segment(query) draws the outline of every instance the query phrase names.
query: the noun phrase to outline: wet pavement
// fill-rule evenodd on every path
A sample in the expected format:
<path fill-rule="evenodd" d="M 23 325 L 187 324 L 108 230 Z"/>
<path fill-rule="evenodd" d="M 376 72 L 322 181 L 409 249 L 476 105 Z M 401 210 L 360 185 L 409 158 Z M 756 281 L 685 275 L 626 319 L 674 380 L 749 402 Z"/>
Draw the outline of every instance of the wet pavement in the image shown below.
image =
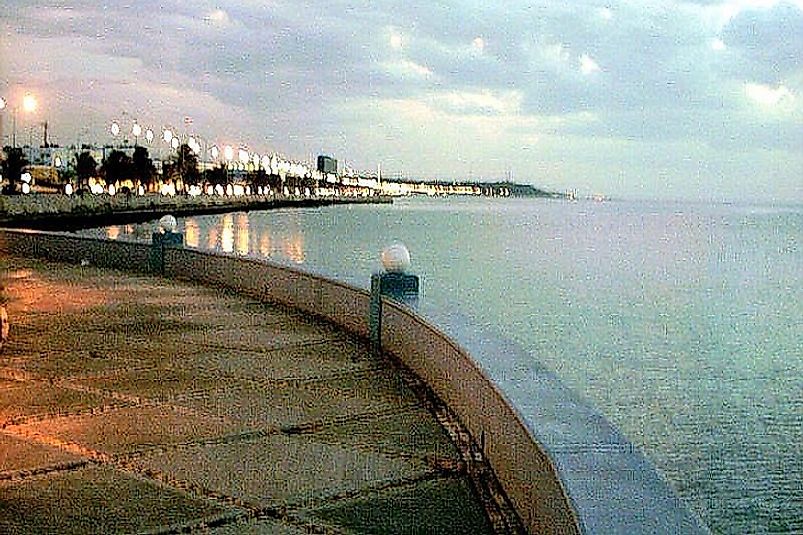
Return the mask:
<path fill-rule="evenodd" d="M 456 422 L 416 378 L 386 358 L 373 358 L 366 343 L 332 326 L 281 307 L 269 305 L 225 291 L 117 271 L 0 257 L 12 334 L 0 352 L 0 533 L 179 533 L 197 531 L 219 534 L 248 533 L 505 533 L 504 524 L 476 481 L 465 437 Z"/>

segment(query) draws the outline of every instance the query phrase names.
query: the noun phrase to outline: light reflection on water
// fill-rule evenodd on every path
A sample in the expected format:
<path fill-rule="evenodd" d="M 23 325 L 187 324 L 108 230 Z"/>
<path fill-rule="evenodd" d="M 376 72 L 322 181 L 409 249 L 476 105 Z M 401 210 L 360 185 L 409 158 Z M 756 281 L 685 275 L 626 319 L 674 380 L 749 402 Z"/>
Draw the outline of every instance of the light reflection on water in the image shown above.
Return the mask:
<path fill-rule="evenodd" d="M 410 247 L 414 269 L 422 278 L 422 309 L 459 310 L 484 325 L 491 325 L 526 348 L 533 358 L 553 369 L 570 387 L 589 399 L 654 461 L 673 485 L 716 533 L 803 531 L 801 515 L 803 468 L 803 355 L 803 259 L 800 248 L 803 220 L 800 209 L 624 203 L 458 200 L 403 200 L 389 206 L 352 206 L 205 216 L 180 221 L 188 246 L 255 256 L 286 264 L 302 264 L 306 268 L 365 288 L 382 247 L 398 239 Z M 150 239 L 150 229 L 119 229 L 119 239 Z"/>
<path fill-rule="evenodd" d="M 215 216 L 191 217 L 179 220 L 178 231 L 184 233 L 184 240 L 187 247 L 265 258 L 281 263 L 292 264 L 304 264 L 306 259 L 304 233 L 301 225 L 290 218 L 287 225 L 278 226 L 260 225 L 252 226 L 249 213 L 228 213 Z M 100 235 L 111 240 L 150 241 L 151 233 L 157 230 L 156 222 L 139 225 L 117 225 L 99 229 L 89 229 L 79 232 L 83 235 Z"/>

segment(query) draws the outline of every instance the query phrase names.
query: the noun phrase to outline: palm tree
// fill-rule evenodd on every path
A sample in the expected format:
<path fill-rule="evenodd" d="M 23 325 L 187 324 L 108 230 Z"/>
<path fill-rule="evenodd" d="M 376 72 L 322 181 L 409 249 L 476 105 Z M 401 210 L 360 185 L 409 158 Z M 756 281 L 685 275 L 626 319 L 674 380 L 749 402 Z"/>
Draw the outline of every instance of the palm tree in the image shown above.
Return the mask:
<path fill-rule="evenodd" d="M 141 146 L 137 146 L 134 151 L 132 161 L 134 175 L 146 189 L 152 184 L 156 171 L 155 167 L 152 160 L 149 156 L 147 148 Z"/>
<path fill-rule="evenodd" d="M 87 186 L 89 178 L 93 177 L 97 175 L 97 163 L 89 152 L 86 151 L 76 155 L 76 172 L 78 180 L 80 186 Z"/>
<path fill-rule="evenodd" d="M 0 165 L 2 169 L 2 176 L 8 182 L 1 188 L 4 194 L 17 194 L 17 184 L 25 168 L 29 163 L 24 156 L 21 148 L 11 147 L 7 147 L 3 148 L 5 155 Z"/>
<path fill-rule="evenodd" d="M 113 150 L 104 161 L 102 166 L 102 170 L 104 174 L 107 185 L 112 185 L 119 182 L 133 178 L 134 170 L 132 158 L 128 156 L 125 152 L 118 150 Z"/>
<path fill-rule="evenodd" d="M 186 185 L 197 185 L 201 179 L 201 174 L 198 168 L 198 159 L 188 144 L 183 144 L 178 147 L 173 170 L 183 182 Z"/>

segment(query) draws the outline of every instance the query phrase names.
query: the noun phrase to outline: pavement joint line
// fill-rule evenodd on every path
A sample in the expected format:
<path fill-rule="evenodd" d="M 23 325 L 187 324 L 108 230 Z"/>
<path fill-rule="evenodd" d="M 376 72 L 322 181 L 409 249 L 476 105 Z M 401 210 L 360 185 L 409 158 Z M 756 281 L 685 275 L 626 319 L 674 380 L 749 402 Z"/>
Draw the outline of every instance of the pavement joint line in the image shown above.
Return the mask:
<path fill-rule="evenodd" d="M 222 514 L 212 518 L 190 521 L 180 524 L 158 528 L 142 532 L 140 535 L 174 535 L 186 533 L 207 532 L 208 530 L 227 526 L 234 526 L 252 521 L 261 521 L 268 520 L 279 523 L 285 526 L 298 528 L 302 529 L 305 533 L 321 535 L 348 535 L 350 531 L 345 531 L 329 525 L 324 525 L 295 517 L 289 514 L 281 508 L 268 506 L 249 511 L 235 512 L 227 514 Z"/>
<path fill-rule="evenodd" d="M 355 423 L 361 421 L 370 421 L 393 415 L 413 412 L 417 408 L 415 404 L 407 402 L 380 410 L 371 410 L 338 415 L 328 418 L 324 418 L 293 423 L 280 425 L 280 431 L 285 434 L 290 435 L 316 434 L 344 424 Z"/>
<path fill-rule="evenodd" d="M 136 406 L 162 408 L 171 410 L 179 414 L 189 416 L 196 416 L 221 420 L 222 418 L 198 409 L 184 405 L 179 405 L 163 400 L 138 396 L 76 383 L 62 383 L 61 381 L 54 383 L 71 390 L 108 397 L 122 401 L 128 402 Z"/>
<path fill-rule="evenodd" d="M 391 491 L 396 491 L 414 487 L 422 482 L 440 480 L 450 480 L 460 477 L 452 473 L 444 474 L 431 470 L 417 475 L 383 480 L 357 489 L 345 490 L 337 493 L 310 498 L 300 501 L 288 502 L 287 509 L 295 513 L 305 510 L 317 509 L 341 502 L 346 502 L 363 498 L 367 498 Z"/>
<path fill-rule="evenodd" d="M 59 473 L 78 470 L 92 464 L 92 461 L 84 459 L 73 461 L 65 462 L 25 469 L 4 471 L 0 471 L 0 482 L 4 481 L 17 482 L 44 477 L 54 473 Z"/>
<path fill-rule="evenodd" d="M 52 412 L 42 413 L 12 417 L 0 423 L 0 430 L 43 422 L 59 418 L 67 418 L 99 415 L 117 410 L 134 406 L 125 402 L 121 402 L 67 410 L 59 410 Z"/>

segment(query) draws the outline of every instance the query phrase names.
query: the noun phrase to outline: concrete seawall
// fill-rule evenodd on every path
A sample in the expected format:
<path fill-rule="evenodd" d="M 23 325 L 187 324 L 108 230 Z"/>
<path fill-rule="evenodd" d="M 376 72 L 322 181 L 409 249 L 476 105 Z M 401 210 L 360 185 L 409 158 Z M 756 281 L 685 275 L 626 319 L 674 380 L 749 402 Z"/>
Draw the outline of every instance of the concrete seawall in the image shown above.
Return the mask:
<path fill-rule="evenodd" d="M 579 402 L 550 375 L 539 377 L 542 399 L 529 400 L 529 404 L 548 404 L 523 415 L 497 387 L 461 341 L 449 336 L 408 308 L 386 301 L 383 310 L 382 347 L 418 375 L 452 410 L 478 443 L 483 445 L 484 454 L 516 510 L 531 533 L 706 533 L 704 526 L 680 502 L 650 464 L 597 413 Z M 264 301 L 284 304 L 328 320 L 360 336 L 367 337 L 370 296 L 367 291 L 298 270 L 258 260 L 202 252 L 184 248 L 166 249 L 164 257 L 164 276 L 229 288 Z M 94 265 L 148 271 L 149 245 L 108 241 L 41 232 L 0 230 L 0 251 L 76 263 L 86 260 Z M 495 358 L 506 359 L 505 347 L 466 341 L 472 352 L 497 351 Z M 614 457 L 604 455 L 612 433 L 616 435 Z"/>
<path fill-rule="evenodd" d="M 142 195 L 94 195 L 34 194 L 30 195 L 0 196 L 0 225 L 9 227 L 32 228 L 47 230 L 67 230 L 116 224 L 138 223 L 158 218 L 166 214 L 181 216 L 208 214 L 238 211 L 261 210 L 288 207 L 311 207 L 344 204 L 391 203 L 392 198 L 381 196 L 364 197 L 344 196 L 334 196 L 256 195 L 234 197 L 220 196 L 166 196 L 154 194 Z"/>

